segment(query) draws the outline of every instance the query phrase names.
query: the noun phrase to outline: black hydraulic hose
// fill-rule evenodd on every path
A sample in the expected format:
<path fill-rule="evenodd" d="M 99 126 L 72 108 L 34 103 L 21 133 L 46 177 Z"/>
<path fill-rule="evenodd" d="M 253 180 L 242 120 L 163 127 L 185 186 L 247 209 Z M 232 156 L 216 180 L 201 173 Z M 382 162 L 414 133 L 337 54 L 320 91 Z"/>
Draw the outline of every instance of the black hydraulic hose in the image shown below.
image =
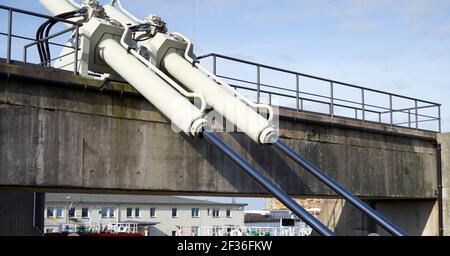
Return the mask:
<path fill-rule="evenodd" d="M 327 186 L 341 196 L 358 209 L 372 219 L 387 231 L 391 234 L 397 236 L 406 236 L 407 234 L 392 223 L 379 213 L 374 210 L 350 192 L 337 183 L 337 182 L 327 175 L 321 170 L 305 159 L 280 140 L 279 140 L 272 144 L 282 152 L 288 156 L 292 159 Z"/>
<path fill-rule="evenodd" d="M 312 228 L 320 234 L 324 236 L 335 236 L 334 232 L 333 232 L 323 224 L 317 219 L 310 214 L 295 201 L 252 166 L 238 154 L 212 133 L 208 131 L 203 131 L 202 135 L 212 144 L 218 148 L 231 160 L 235 163 L 241 168 L 250 176 L 275 197 L 289 209 L 301 219 Z"/>
<path fill-rule="evenodd" d="M 49 63 L 51 59 L 50 48 L 48 41 L 49 40 L 44 40 L 45 50 L 45 54 L 46 62 L 49 66 L 50 63 Z M 61 14 L 56 16 L 57 18 L 66 19 L 72 18 L 76 16 L 75 15 L 81 11 L 81 9 L 79 10 Z M 50 34 L 50 32 L 53 26 L 59 22 L 58 20 L 52 20 L 47 26 L 45 30 L 44 37 L 42 38 L 48 38 Z"/>
<path fill-rule="evenodd" d="M 45 30 L 50 24 L 50 28 L 54 26 L 58 21 L 49 19 L 41 25 L 38 29 L 36 33 L 36 39 L 38 51 L 40 59 L 42 65 L 47 66 L 50 59 L 50 55 L 49 51 L 48 40 L 45 40 L 45 42 L 41 41 L 44 37 L 44 31 L 47 38 L 50 30 L 48 30 L 48 34 Z M 80 9 L 80 10 L 63 13 L 56 16 L 54 17 L 57 18 L 66 19 L 71 17 L 85 9 Z"/>

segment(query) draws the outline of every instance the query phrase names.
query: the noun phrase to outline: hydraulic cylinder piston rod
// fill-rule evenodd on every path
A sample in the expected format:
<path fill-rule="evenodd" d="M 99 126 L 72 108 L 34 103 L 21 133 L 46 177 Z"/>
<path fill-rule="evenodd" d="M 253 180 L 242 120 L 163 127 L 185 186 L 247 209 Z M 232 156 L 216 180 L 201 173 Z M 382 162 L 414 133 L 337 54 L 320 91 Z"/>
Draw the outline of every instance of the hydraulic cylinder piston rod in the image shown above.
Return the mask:
<path fill-rule="evenodd" d="M 239 155 L 216 136 L 212 133 L 208 131 L 203 131 L 203 137 L 218 148 L 231 160 L 235 163 L 241 168 L 250 176 L 282 203 L 289 209 L 318 233 L 324 236 L 335 236 L 335 234 L 328 228 L 317 219 L 310 214 L 296 202 L 274 184 L 246 161 Z"/>
<path fill-rule="evenodd" d="M 391 234 L 397 236 L 406 236 L 407 234 L 392 223 L 383 216 L 371 208 L 366 204 L 327 175 L 321 170 L 305 159 L 280 140 L 279 140 L 272 144 L 282 152 L 288 156 L 309 172 L 317 178 L 323 183 L 331 189 L 341 196 L 358 209 L 372 219 L 387 231 Z"/>
<path fill-rule="evenodd" d="M 115 71 L 123 78 L 127 81 L 159 110 L 174 123 L 176 127 L 188 134 L 195 136 L 199 135 L 205 126 L 210 125 L 206 119 L 201 118 L 202 114 L 199 109 L 194 106 L 191 102 L 181 95 L 147 67 L 120 45 L 120 43 L 113 39 L 104 39 L 99 44 L 99 53 L 102 59 Z"/>

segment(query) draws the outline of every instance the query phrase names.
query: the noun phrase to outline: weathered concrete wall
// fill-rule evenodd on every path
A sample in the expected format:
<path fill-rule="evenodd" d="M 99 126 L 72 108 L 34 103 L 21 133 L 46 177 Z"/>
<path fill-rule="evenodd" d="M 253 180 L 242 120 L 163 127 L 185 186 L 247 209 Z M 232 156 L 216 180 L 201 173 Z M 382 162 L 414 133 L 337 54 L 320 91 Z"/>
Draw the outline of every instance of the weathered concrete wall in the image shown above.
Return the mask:
<path fill-rule="evenodd" d="M 192 139 L 172 131 L 166 119 L 140 96 L 127 96 L 120 93 L 134 91 L 124 84 L 107 83 L 103 91 L 96 90 L 102 86 L 100 81 L 74 76 L 63 72 L 37 68 L 0 64 L 0 127 L 0 187 L 7 189 L 39 189 L 43 191 L 74 191 L 145 193 L 266 195 L 265 191 L 218 151 L 205 141 Z M 356 194 L 368 198 L 435 198 L 436 178 L 436 165 L 435 134 L 375 124 L 281 110 L 280 115 L 280 133 L 287 143 Z M 332 192 L 325 188 L 303 170 L 271 147 L 258 145 L 242 134 L 219 134 L 223 139 L 280 186 L 289 193 L 302 196 L 334 196 Z M 75 85 L 88 86 L 87 90 L 75 89 Z M 19 79 L 16 75 L 28 76 L 32 79 Z"/>
<path fill-rule="evenodd" d="M 44 217 L 45 197 L 43 193 L 36 193 L 36 198 L 34 193 L 16 192 L 0 192 L 0 236 L 39 236 L 43 235 L 44 223 Z"/>
<path fill-rule="evenodd" d="M 438 208 L 436 200 L 387 200 L 383 201 L 371 200 L 366 202 L 409 235 L 416 236 L 436 236 L 439 234 L 438 221 Z M 366 236 L 371 233 L 376 233 L 382 235 L 389 235 L 386 231 L 360 212 L 354 207 L 342 199 L 325 199 L 319 217 L 319 219 L 338 235 L 355 236 Z"/>
<path fill-rule="evenodd" d="M 442 186 L 443 184 L 442 191 L 443 201 L 442 205 L 443 209 L 443 220 L 444 236 L 450 236 L 450 133 L 443 133 L 438 135 L 438 141 L 441 145 L 441 157 L 442 179 Z"/>

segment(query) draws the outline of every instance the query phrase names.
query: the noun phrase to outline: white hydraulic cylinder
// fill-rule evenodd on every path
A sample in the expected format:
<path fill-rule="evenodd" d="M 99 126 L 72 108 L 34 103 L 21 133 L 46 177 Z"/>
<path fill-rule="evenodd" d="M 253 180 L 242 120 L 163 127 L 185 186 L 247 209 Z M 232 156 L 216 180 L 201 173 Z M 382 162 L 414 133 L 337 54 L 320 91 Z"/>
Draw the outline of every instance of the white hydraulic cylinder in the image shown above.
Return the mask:
<path fill-rule="evenodd" d="M 69 0 L 39 0 L 39 3 L 45 8 L 54 16 L 63 13 L 74 11 L 81 8 L 80 7 L 80 6 Z"/>
<path fill-rule="evenodd" d="M 197 136 L 207 123 L 205 119 L 201 118 L 202 115 L 199 109 L 194 106 L 191 102 L 181 95 L 163 80 L 121 46 L 120 43 L 112 39 L 104 39 L 98 44 L 99 53 L 102 59 L 116 72 L 127 81 L 170 120 L 179 129 L 190 135 Z"/>
<path fill-rule="evenodd" d="M 176 52 L 171 52 L 164 57 L 162 63 L 163 68 L 173 77 L 192 91 L 201 94 L 205 97 L 207 103 L 216 111 L 223 116 L 230 122 L 234 124 L 239 130 L 245 133 L 258 143 L 272 143 L 277 137 L 275 130 L 271 125 L 268 120 L 263 117 L 252 108 L 237 98 L 232 95 L 220 85 L 208 77 Z"/>

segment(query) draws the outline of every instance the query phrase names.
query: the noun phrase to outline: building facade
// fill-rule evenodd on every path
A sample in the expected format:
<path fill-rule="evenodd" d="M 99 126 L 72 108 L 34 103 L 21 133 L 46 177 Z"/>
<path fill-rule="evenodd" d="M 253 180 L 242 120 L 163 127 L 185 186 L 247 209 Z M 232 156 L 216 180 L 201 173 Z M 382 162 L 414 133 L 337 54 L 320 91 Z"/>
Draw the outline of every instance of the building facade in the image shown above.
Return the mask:
<path fill-rule="evenodd" d="M 45 233 L 60 232 L 65 225 L 91 226 L 98 226 L 105 227 L 109 225 L 121 223 L 144 225 L 149 226 L 149 235 L 159 236 L 184 235 L 199 235 L 202 228 L 222 229 L 226 227 L 244 226 L 244 208 L 247 204 L 223 203 L 168 196 L 100 195 L 68 194 L 46 194 L 45 219 Z"/>

